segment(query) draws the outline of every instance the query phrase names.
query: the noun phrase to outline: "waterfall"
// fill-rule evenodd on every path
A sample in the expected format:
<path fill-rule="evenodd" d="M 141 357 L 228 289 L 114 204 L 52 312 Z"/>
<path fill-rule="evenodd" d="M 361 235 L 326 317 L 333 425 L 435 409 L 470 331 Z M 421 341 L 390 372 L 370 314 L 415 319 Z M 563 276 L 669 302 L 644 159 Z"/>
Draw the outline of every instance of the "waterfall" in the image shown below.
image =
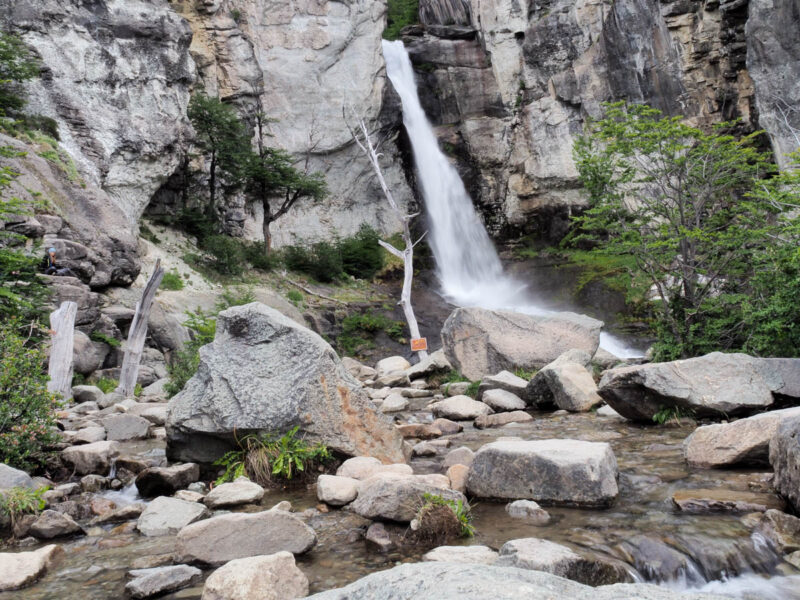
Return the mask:
<path fill-rule="evenodd" d="M 536 305 L 530 300 L 526 285 L 516 280 L 505 273 L 495 248 L 479 217 L 456 169 L 440 149 L 434 132 L 420 103 L 413 69 L 407 52 L 402 42 L 383 40 L 383 50 L 387 74 L 402 101 L 403 121 L 412 145 L 419 183 L 424 199 L 430 227 L 429 240 L 437 265 L 437 273 L 445 298 L 459 306 L 475 306 L 490 309 L 506 309 L 529 314 L 546 314 L 550 311 Z M 621 358 L 641 356 L 640 352 L 626 346 L 623 342 L 604 332 L 601 336 L 601 346 Z"/>

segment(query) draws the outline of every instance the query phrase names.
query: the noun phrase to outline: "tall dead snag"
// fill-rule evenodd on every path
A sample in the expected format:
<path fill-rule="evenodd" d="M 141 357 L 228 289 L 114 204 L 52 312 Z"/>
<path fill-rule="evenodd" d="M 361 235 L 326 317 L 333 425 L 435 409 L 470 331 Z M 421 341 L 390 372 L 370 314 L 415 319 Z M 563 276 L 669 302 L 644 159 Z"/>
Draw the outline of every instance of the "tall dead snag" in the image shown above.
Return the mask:
<path fill-rule="evenodd" d="M 149 315 L 157 289 L 166 271 L 160 266 L 160 259 L 156 263 L 155 268 L 144 289 L 141 300 L 137 303 L 134 317 L 131 324 L 121 369 L 119 385 L 116 390 L 127 398 L 133 396 L 137 380 L 140 361 L 146 338 Z"/>
<path fill-rule="evenodd" d="M 425 234 L 413 243 L 410 228 L 410 221 L 418 214 L 407 214 L 400 210 L 384 178 L 379 162 L 380 155 L 376 150 L 367 127 L 363 118 L 358 118 L 357 130 L 350 129 L 354 141 L 367 157 L 378 180 L 381 188 L 392 210 L 402 222 L 405 247 L 402 251 L 387 242 L 379 240 L 380 245 L 394 255 L 402 259 L 404 264 L 404 280 L 399 303 L 402 307 L 412 338 L 417 339 L 421 337 L 411 301 L 411 295 L 413 275 L 413 247 L 421 241 Z M 428 353 L 425 349 L 417 351 L 420 360 L 428 359 Z"/>
<path fill-rule="evenodd" d="M 61 304 L 59 308 L 51 313 L 49 319 L 52 339 L 48 373 L 50 378 L 47 387 L 48 391 L 59 394 L 65 399 L 71 398 L 73 366 L 74 327 L 78 306 L 76 302 L 66 301 Z"/>

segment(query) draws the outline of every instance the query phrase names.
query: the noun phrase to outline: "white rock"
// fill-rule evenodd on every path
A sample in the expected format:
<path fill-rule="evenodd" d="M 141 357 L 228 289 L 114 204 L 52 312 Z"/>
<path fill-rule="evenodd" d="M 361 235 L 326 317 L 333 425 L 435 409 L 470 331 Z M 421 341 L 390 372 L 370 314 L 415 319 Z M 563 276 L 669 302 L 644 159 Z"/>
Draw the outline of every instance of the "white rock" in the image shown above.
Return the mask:
<path fill-rule="evenodd" d="M 19 589 L 28 585 L 43 575 L 64 553 L 58 545 L 49 545 L 30 552 L 21 552 L 17 553 L 5 552 L 0 553 L 0 592 Z"/>
<path fill-rule="evenodd" d="M 432 404 L 430 408 L 435 416 L 455 420 L 470 420 L 482 415 L 490 414 L 492 410 L 489 406 L 481 402 L 476 401 L 467 396 L 459 395 Z"/>
<path fill-rule="evenodd" d="M 526 403 L 518 396 L 508 391 L 501 389 L 493 389 L 485 391 L 480 400 L 491 407 L 494 411 L 499 412 L 522 410 L 526 409 Z"/>
<path fill-rule="evenodd" d="M 203 498 L 203 502 L 209 507 L 214 509 L 258 502 L 264 496 L 265 490 L 259 485 L 244 477 L 239 477 L 233 482 L 225 483 L 218 486 L 213 489 Z"/>
<path fill-rule="evenodd" d="M 323 474 L 318 477 L 317 482 L 317 497 L 321 501 L 334 506 L 341 506 L 351 502 L 358 496 L 358 487 L 359 481 L 353 478 L 347 477 L 327 475 Z"/>
<path fill-rule="evenodd" d="M 478 545 L 472 546 L 440 546 L 424 554 L 422 558 L 423 561 L 437 561 L 464 564 L 494 564 L 498 558 L 498 552 L 486 546 Z"/>
<path fill-rule="evenodd" d="M 275 554 L 236 559 L 227 563 L 212 573 L 206 580 L 201 600 L 292 600 L 307 596 L 309 585 L 306 576 L 296 565 L 294 557 L 290 552 L 282 551 Z"/>
<path fill-rule="evenodd" d="M 376 364 L 375 368 L 379 376 L 385 375 L 392 372 L 403 371 L 411 368 L 411 364 L 404 358 L 399 356 L 392 356 L 381 360 Z"/>
<path fill-rule="evenodd" d="M 160 496 L 151 501 L 139 517 L 136 528 L 145 536 L 175 535 L 187 525 L 210 515 L 208 509 L 201 504 L 168 497 Z"/>

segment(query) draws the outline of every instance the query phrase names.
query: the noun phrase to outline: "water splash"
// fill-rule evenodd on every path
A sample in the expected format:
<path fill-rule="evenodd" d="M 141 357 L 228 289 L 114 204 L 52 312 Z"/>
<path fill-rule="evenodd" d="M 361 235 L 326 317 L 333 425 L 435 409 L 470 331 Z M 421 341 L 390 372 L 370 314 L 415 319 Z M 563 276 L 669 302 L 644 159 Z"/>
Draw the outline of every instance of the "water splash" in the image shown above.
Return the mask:
<path fill-rule="evenodd" d="M 437 273 L 445 298 L 459 306 L 475 306 L 490 309 L 505 309 L 535 315 L 547 314 L 553 312 L 536 305 L 532 300 L 526 285 L 505 273 L 495 248 L 479 217 L 456 169 L 440 149 L 434 132 L 420 103 L 413 69 L 407 52 L 402 42 L 383 40 L 383 51 L 388 76 L 401 99 L 403 108 L 403 121 L 412 144 L 419 181 L 430 225 L 429 243 L 436 259 Z M 621 358 L 640 357 L 642 353 L 609 334 L 602 333 L 600 346 Z"/>

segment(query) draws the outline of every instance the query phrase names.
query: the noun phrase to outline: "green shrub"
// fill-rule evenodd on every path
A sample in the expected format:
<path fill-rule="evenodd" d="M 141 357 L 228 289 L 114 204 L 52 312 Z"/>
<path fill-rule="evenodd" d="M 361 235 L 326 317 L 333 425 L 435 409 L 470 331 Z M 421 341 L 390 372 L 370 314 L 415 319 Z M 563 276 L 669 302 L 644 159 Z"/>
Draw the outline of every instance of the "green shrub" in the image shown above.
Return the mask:
<path fill-rule="evenodd" d="M 438 495 L 426 493 L 423 496 L 423 503 L 416 515 L 417 526 L 416 537 L 422 541 L 440 543 L 454 537 L 472 537 L 475 532 L 469 507 L 460 500 L 456 501 L 445 499 Z"/>
<path fill-rule="evenodd" d="M 264 271 L 270 271 L 281 265 L 280 253 L 275 252 L 268 254 L 264 251 L 263 244 L 256 242 L 244 242 L 244 249 L 246 260 L 255 268 Z"/>
<path fill-rule="evenodd" d="M 32 343 L 30 336 L 31 326 L 14 319 L 0 323 L 0 462 L 29 471 L 43 465 L 50 453 L 48 446 L 56 441 L 54 411 L 59 406 L 55 396 L 46 389 L 48 379 L 45 368 L 47 360 L 43 345 Z"/>
<path fill-rule="evenodd" d="M 180 274 L 175 270 L 173 270 L 164 274 L 160 287 L 165 290 L 174 291 L 182 290 L 184 287 L 184 281 Z"/>
<path fill-rule="evenodd" d="M 363 224 L 356 235 L 342 240 L 336 245 L 341 256 L 342 268 L 345 273 L 354 277 L 368 280 L 373 278 L 384 266 L 384 252 L 379 243 L 378 233 L 371 226 Z"/>
<path fill-rule="evenodd" d="M 37 514 L 46 508 L 46 502 L 42 496 L 50 487 L 43 487 L 35 489 L 20 487 L 13 487 L 8 489 L 0 491 L 0 513 L 10 518 L 12 530 L 20 517 L 29 514 Z"/>
<path fill-rule="evenodd" d="M 419 0 L 388 0 L 387 19 L 387 26 L 383 33 L 383 38 L 390 40 L 395 40 L 399 38 L 401 30 L 406 26 L 418 23 L 418 16 Z"/>
<path fill-rule="evenodd" d="M 470 383 L 464 394 L 473 398 L 477 396 L 478 389 L 481 383 L 481 379 Z"/>
<path fill-rule="evenodd" d="M 291 289 L 287 294 L 287 298 L 296 306 L 302 305 L 304 301 L 304 297 L 302 293 L 297 290 Z"/>
<path fill-rule="evenodd" d="M 117 339 L 99 331 L 93 331 L 90 336 L 90 339 L 96 342 L 103 343 L 108 345 L 113 348 L 118 348 L 122 345 L 121 341 Z"/>
<path fill-rule="evenodd" d="M 374 345 L 372 340 L 376 334 L 382 331 L 394 339 L 400 341 L 405 329 L 405 324 L 399 321 L 394 321 L 382 314 L 370 311 L 366 313 L 348 315 L 342 321 L 342 332 L 337 339 L 337 344 L 342 352 L 346 355 L 352 356 L 361 350 Z"/>
<path fill-rule="evenodd" d="M 244 272 L 246 257 L 244 249 L 241 240 L 236 239 L 225 235 L 213 235 L 203 239 L 202 244 L 202 248 L 212 256 L 214 260 L 211 266 L 220 274 L 225 275 L 238 276 Z"/>
<path fill-rule="evenodd" d="M 296 426 L 277 440 L 272 434 L 249 435 L 237 441 L 239 449 L 228 452 L 212 464 L 223 467 L 225 472 L 217 479 L 216 484 L 232 481 L 243 474 L 261 485 L 269 485 L 274 479 L 291 480 L 300 475 L 307 475 L 314 466 L 322 465 L 331 459 L 331 454 L 324 444 L 309 445 L 303 438 L 296 438 L 300 426 Z"/>
<path fill-rule="evenodd" d="M 514 372 L 514 374 L 522 379 L 529 381 L 536 375 L 537 371 L 535 370 L 529 370 L 518 368 Z"/>
<path fill-rule="evenodd" d="M 663 425 L 671 421 L 678 423 L 681 418 L 694 416 L 692 411 L 677 406 L 669 407 L 661 406 L 657 412 L 653 415 L 652 420 L 659 425 Z"/>
<path fill-rule="evenodd" d="M 93 384 L 106 394 L 110 393 L 117 389 L 119 385 L 119 380 L 103 377 L 99 379 L 94 381 Z"/>

